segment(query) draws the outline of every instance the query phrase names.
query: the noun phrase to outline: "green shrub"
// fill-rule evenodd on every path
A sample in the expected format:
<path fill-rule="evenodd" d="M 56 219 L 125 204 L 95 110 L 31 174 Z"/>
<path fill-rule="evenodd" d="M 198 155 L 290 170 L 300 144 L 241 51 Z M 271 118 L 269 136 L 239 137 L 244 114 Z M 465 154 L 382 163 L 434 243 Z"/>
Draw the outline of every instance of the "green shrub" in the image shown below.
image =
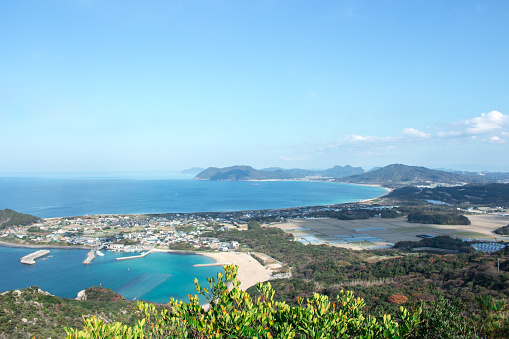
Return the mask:
<path fill-rule="evenodd" d="M 170 309 L 157 310 L 153 304 L 138 302 L 138 308 L 145 316 L 137 325 L 130 327 L 120 323 L 108 324 L 95 317 L 86 319 L 84 330 L 66 329 L 68 338 L 286 338 L 401 338 L 409 335 L 420 322 L 421 309 L 410 312 L 401 306 L 399 310 L 399 322 L 395 321 L 391 315 L 386 314 L 379 318 L 363 314 L 362 309 L 365 304 L 363 299 L 354 297 L 351 291 L 341 291 L 337 298 L 338 302 L 331 302 L 327 296 L 316 293 L 305 301 L 301 299 L 298 306 L 290 306 L 283 302 L 274 302 L 274 291 L 269 283 L 257 285 L 261 296 L 253 297 L 238 288 L 240 283 L 236 278 L 238 267 L 224 265 L 225 274 L 218 273 L 216 278 L 208 278 L 210 289 L 204 288 L 195 280 L 197 292 L 208 299 L 210 307 L 206 310 L 200 306 L 196 295 L 189 297 L 189 302 L 170 300 Z"/>

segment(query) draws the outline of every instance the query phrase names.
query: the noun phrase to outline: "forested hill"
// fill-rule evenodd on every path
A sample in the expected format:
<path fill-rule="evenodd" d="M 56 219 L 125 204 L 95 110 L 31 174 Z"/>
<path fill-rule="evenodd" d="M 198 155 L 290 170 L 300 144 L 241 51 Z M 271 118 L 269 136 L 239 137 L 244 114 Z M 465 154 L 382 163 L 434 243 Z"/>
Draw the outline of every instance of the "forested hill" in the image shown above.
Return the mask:
<path fill-rule="evenodd" d="M 339 181 L 347 183 L 368 184 L 375 184 L 390 187 L 399 187 L 413 185 L 427 185 L 432 183 L 437 184 L 454 184 L 477 183 L 484 183 L 488 181 L 485 178 L 462 175 L 454 173 L 431 169 L 423 167 L 411 166 L 400 164 L 393 164 L 382 168 L 365 173 L 342 178 Z"/>
<path fill-rule="evenodd" d="M 449 171 L 451 172 L 463 175 L 470 176 L 478 178 L 482 178 L 493 182 L 501 182 L 505 181 L 505 182 L 509 181 L 509 172 L 491 172 L 483 171 L 479 172 L 459 171 Z"/>
<path fill-rule="evenodd" d="M 290 169 L 276 168 L 268 168 L 260 170 L 255 169 L 250 166 L 234 166 L 222 168 L 210 167 L 196 175 L 195 179 L 200 180 L 227 181 L 260 180 L 279 180 L 300 179 L 312 176 L 316 177 L 339 178 L 355 174 L 364 173 L 364 170 L 360 167 L 353 167 L 349 165 L 345 166 L 335 166 L 329 169 L 323 170 Z"/>
<path fill-rule="evenodd" d="M 195 179 L 200 180 L 225 181 L 259 180 L 280 179 L 291 179 L 291 176 L 279 170 L 277 171 L 265 171 L 257 170 L 249 166 L 232 166 L 230 167 L 220 168 L 214 167 L 210 167 L 195 176 Z"/>
<path fill-rule="evenodd" d="M 400 188 L 395 190 L 385 197 L 391 198 L 403 201 L 428 200 L 436 200 L 451 204 L 480 204 L 505 206 L 509 205 L 509 184 L 493 183 L 488 184 L 471 184 L 462 186 L 448 187 L 425 188 L 409 187 Z"/>
<path fill-rule="evenodd" d="M 19 213 L 10 209 L 0 210 L 0 229 L 6 228 L 12 226 L 27 226 L 37 222 L 41 220 L 40 218 L 32 215 Z"/>

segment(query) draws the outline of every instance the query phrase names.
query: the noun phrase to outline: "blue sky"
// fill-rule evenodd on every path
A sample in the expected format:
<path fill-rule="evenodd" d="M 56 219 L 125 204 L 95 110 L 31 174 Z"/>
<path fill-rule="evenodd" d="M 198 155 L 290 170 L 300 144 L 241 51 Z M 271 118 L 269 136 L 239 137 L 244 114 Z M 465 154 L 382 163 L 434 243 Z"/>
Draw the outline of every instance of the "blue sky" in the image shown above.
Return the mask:
<path fill-rule="evenodd" d="M 256 168 L 275 166 L 290 168 L 327 168 L 338 165 L 370 167 L 399 163 L 439 168 L 509 170 L 509 1 L 191 1 L 19 0 L 0 3 L 0 172 L 119 171 L 179 170 L 191 167 L 250 165 Z"/>

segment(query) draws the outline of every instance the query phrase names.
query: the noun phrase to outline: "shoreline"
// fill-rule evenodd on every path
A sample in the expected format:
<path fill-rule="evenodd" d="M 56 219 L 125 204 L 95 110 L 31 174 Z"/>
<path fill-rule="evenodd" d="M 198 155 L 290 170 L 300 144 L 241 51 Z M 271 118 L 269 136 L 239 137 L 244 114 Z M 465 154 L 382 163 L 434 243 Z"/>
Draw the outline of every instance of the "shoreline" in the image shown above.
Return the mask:
<path fill-rule="evenodd" d="M 195 267 L 206 266 L 219 266 L 232 264 L 238 266 L 238 271 L 237 278 L 240 282 L 239 288 L 245 291 L 250 287 L 255 285 L 259 282 L 264 282 L 270 280 L 272 275 L 272 271 L 269 268 L 262 265 L 255 259 L 251 255 L 244 252 L 202 252 L 162 249 L 153 248 L 146 255 L 153 252 L 168 253 L 180 255 L 201 255 L 212 259 L 216 262 L 208 264 L 196 264 Z M 11 247 L 24 248 L 39 249 L 42 247 L 54 249 L 58 249 L 62 248 L 67 249 L 74 249 L 89 250 L 91 248 L 82 246 L 78 247 L 46 246 L 25 245 L 11 244 L 0 240 L 0 247 Z"/>
<path fill-rule="evenodd" d="M 240 282 L 239 288 L 244 291 L 260 282 L 265 282 L 271 279 L 272 272 L 269 268 L 265 267 L 250 255 L 244 252 L 199 252 L 201 253 L 196 253 L 216 260 L 216 263 L 233 264 L 238 266 L 238 271 L 237 278 Z"/>
<path fill-rule="evenodd" d="M 5 247 L 27 248 L 37 249 L 40 248 L 62 249 L 66 249 L 73 250 L 71 249 L 89 250 L 96 248 L 82 245 L 76 246 L 69 246 L 49 245 L 27 244 L 21 244 L 13 243 L 2 241 L 0 239 L 0 246 Z"/>
<path fill-rule="evenodd" d="M 374 198 L 362 200 L 357 203 L 368 203 L 372 201 L 377 199 L 382 198 L 390 193 L 394 191 L 394 188 L 390 188 L 382 186 L 383 185 L 367 184 L 356 184 L 356 185 L 372 187 L 377 187 L 382 188 L 386 190 L 386 192 L 384 195 Z"/>
<path fill-rule="evenodd" d="M 264 282 L 270 280 L 272 275 L 272 272 L 270 268 L 264 266 L 249 254 L 244 252 L 205 252 L 183 251 L 164 249 L 153 249 L 152 252 L 162 252 L 178 254 L 192 254 L 206 256 L 216 261 L 213 265 L 221 266 L 225 264 L 233 264 L 238 266 L 238 271 L 237 278 L 241 283 L 239 287 L 242 290 L 246 290 L 250 287 L 254 286 L 259 282 Z M 203 264 L 207 266 L 211 264 Z"/>
<path fill-rule="evenodd" d="M 201 255 L 212 259 L 216 262 L 209 264 L 200 264 L 194 267 L 207 266 L 215 266 L 230 265 L 232 264 L 238 266 L 238 271 L 237 278 L 240 282 L 239 288 L 244 291 L 260 282 L 264 282 L 270 280 L 272 276 L 272 270 L 269 268 L 264 266 L 249 254 L 244 252 L 204 252 L 177 250 L 152 248 L 147 254 L 154 252 L 175 254 L 179 255 Z M 90 250 L 95 248 L 80 246 L 73 247 L 53 246 L 12 244 L 0 240 L 0 247 L 28 248 L 33 249 L 47 248 L 52 249 L 69 249 Z M 123 259 L 130 259 L 128 256 Z"/>

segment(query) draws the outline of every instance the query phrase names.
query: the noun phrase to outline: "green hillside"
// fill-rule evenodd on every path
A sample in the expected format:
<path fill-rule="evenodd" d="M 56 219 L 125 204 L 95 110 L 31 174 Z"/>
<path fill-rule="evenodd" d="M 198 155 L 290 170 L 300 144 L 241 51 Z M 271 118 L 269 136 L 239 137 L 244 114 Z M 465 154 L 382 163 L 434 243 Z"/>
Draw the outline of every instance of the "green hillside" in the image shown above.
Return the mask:
<path fill-rule="evenodd" d="M 195 179 L 200 180 L 225 181 L 259 180 L 278 179 L 290 179 L 291 176 L 281 171 L 265 171 L 257 170 L 249 166 L 233 166 L 222 168 L 210 167 L 196 175 Z"/>
<path fill-rule="evenodd" d="M 487 184 L 472 184 L 460 186 L 450 187 L 420 188 L 416 187 L 407 187 L 396 189 L 387 195 L 386 197 L 408 202 L 417 201 L 433 200 L 440 201 L 450 204 L 473 204 L 507 206 L 509 203 L 509 184 L 493 183 Z"/>
<path fill-rule="evenodd" d="M 323 170 L 310 170 L 294 168 L 295 169 L 285 169 L 276 167 L 259 170 L 255 169 L 250 166 L 234 166 L 222 168 L 210 167 L 196 175 L 195 179 L 200 180 L 229 181 L 256 180 L 277 180 L 300 179 L 312 176 L 315 177 L 329 177 L 339 178 L 355 174 L 364 173 L 363 169 L 359 167 L 354 167 L 347 165 L 345 166 L 335 166 L 329 169 Z"/>
<path fill-rule="evenodd" d="M 41 218 L 27 214 L 19 213 L 10 209 L 0 210 L 0 229 L 7 228 L 13 226 L 28 226 L 41 220 Z"/>
<path fill-rule="evenodd" d="M 34 286 L 25 289 L 8 291 L 0 294 L 0 338 L 64 338 L 66 334 L 64 327 L 84 326 L 83 316 L 89 317 L 93 315 L 110 322 L 120 321 L 128 325 L 134 325 L 139 318 L 136 309 L 136 302 L 128 301 L 109 289 L 95 287 L 86 289 L 87 300 L 77 300 L 53 296 L 46 292 L 41 291 L 38 287 Z"/>
<path fill-rule="evenodd" d="M 469 183 L 486 182 L 487 180 L 483 178 L 469 176 L 448 172 L 430 169 L 424 167 L 410 166 L 399 164 L 393 164 L 372 171 L 339 179 L 338 181 L 347 183 L 368 184 L 375 184 L 390 187 L 398 187 L 412 185 L 447 184 L 462 184 Z"/>

